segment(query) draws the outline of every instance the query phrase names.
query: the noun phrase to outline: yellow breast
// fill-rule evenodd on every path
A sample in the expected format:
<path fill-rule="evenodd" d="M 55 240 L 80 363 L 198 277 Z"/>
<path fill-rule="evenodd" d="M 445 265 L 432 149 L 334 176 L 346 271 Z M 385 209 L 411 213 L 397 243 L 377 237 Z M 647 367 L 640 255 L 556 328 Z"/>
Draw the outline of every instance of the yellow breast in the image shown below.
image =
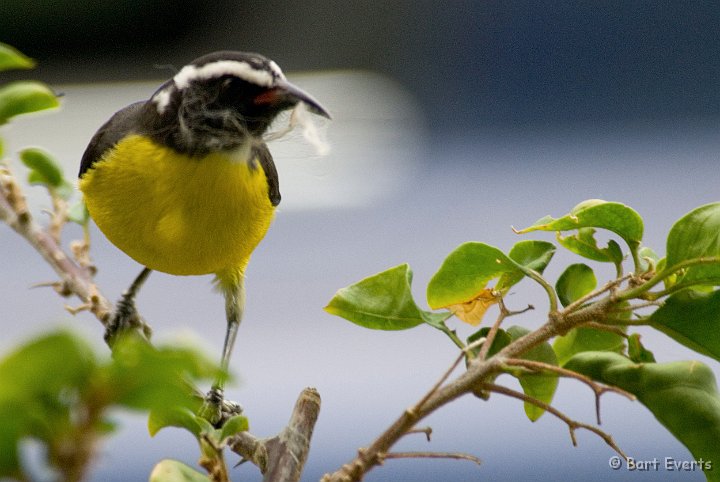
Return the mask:
<path fill-rule="evenodd" d="M 267 178 L 259 163 L 222 154 L 212 154 L 202 157 L 190 157 L 162 147 L 144 136 L 133 135 L 124 139 L 82 176 L 80 184 L 91 217 L 111 242 L 138 262 L 152 269 L 176 275 L 194 275 L 243 271 L 253 250 L 265 235 L 272 221 L 274 209 L 269 199 Z"/>

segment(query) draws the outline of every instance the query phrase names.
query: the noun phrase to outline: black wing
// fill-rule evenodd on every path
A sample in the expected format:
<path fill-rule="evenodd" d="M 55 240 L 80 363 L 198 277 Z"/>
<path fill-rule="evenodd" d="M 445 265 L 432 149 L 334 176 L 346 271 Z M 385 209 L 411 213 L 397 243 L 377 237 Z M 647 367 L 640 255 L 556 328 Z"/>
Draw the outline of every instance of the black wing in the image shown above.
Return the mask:
<path fill-rule="evenodd" d="M 281 202 L 281 197 L 279 189 L 279 180 L 277 170 L 272 157 L 266 144 L 263 143 L 255 148 L 257 157 L 263 170 L 264 170 L 269 186 L 269 198 L 273 206 L 277 206 Z"/>
<path fill-rule="evenodd" d="M 129 133 L 140 129 L 142 124 L 140 120 L 142 109 L 146 102 L 142 101 L 130 105 L 117 112 L 95 133 L 82 157 L 79 174 L 79 178 L 98 161 L 108 149 L 112 147 L 116 144 Z"/>

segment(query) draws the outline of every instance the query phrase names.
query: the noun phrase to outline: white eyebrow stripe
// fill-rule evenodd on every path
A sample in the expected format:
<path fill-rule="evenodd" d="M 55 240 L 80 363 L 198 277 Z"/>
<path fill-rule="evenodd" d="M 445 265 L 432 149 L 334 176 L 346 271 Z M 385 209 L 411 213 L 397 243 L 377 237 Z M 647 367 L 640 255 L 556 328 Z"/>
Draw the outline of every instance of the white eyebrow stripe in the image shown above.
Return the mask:
<path fill-rule="evenodd" d="M 172 87 L 171 85 L 158 92 L 153 96 L 152 101 L 156 104 L 156 108 L 159 114 L 163 114 L 170 102 L 171 92 Z"/>
<path fill-rule="evenodd" d="M 273 61 L 269 60 L 268 66 L 273 72 L 276 76 L 282 79 L 286 79 L 282 71 L 278 65 Z"/>
<path fill-rule="evenodd" d="M 232 75 L 259 86 L 268 87 L 272 86 L 275 78 L 272 73 L 278 74 L 282 78 L 282 73 L 275 63 L 271 68 L 274 73 L 264 70 L 258 70 L 246 62 L 240 61 L 223 60 L 208 63 L 200 67 L 192 65 L 186 65 L 175 75 L 173 79 L 177 88 L 181 90 L 189 86 L 192 81 L 220 77 L 224 75 Z"/>

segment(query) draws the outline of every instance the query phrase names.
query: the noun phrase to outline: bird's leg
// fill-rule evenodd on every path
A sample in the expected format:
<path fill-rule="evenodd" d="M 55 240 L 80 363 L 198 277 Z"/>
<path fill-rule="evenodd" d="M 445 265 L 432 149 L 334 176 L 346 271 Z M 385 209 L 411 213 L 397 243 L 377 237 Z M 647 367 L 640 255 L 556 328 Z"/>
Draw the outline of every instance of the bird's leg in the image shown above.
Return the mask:
<path fill-rule="evenodd" d="M 118 334 L 131 329 L 141 328 L 145 336 L 149 338 L 151 334 L 151 329 L 142 319 L 138 313 L 135 306 L 135 297 L 149 275 L 152 271 L 146 267 L 141 272 L 126 291 L 122 295 L 120 299 L 117 303 L 115 309 L 106 326 L 106 331 L 104 337 L 105 341 L 111 346 Z"/>
<path fill-rule="evenodd" d="M 219 427 L 229 418 L 242 412 L 242 408 L 239 404 L 224 399 L 224 388 L 229 369 L 229 364 L 235 342 L 238 329 L 244 312 L 245 296 L 243 279 L 241 275 L 239 281 L 231 286 L 223 287 L 226 304 L 226 310 L 227 326 L 221 361 L 221 372 L 210 390 L 207 394 L 200 414 L 213 424 Z"/>

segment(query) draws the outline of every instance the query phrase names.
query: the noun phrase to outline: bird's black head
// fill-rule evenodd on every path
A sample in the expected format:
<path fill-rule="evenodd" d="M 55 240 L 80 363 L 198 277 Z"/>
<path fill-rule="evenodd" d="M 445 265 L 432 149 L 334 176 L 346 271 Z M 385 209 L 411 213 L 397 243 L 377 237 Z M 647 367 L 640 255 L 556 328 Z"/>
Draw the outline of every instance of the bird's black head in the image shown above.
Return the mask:
<path fill-rule="evenodd" d="M 158 90 L 147 103 L 145 110 L 145 124 L 150 134 L 181 152 L 192 154 L 202 154 L 216 150 L 227 150 L 234 149 L 262 136 L 279 113 L 301 102 L 305 104 L 311 112 L 329 118 L 327 111 L 311 96 L 288 82 L 279 67 L 272 61 L 258 54 L 229 51 L 221 51 L 202 56 L 184 67 Z"/>

